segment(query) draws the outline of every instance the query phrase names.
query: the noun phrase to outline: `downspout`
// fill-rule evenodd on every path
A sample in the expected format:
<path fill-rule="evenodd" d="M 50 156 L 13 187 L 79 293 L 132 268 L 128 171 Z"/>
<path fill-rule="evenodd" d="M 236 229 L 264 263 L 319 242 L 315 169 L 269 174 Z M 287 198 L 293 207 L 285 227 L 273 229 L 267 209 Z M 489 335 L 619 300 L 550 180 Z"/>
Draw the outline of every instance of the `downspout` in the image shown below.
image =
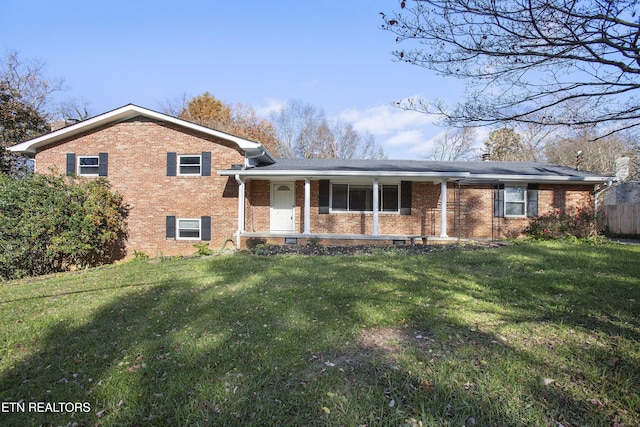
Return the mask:
<path fill-rule="evenodd" d="M 244 231 L 245 215 L 245 181 L 236 173 L 235 178 L 239 185 L 238 194 L 238 228 L 236 232 L 236 249 L 239 250 L 241 249 L 241 235 Z"/>

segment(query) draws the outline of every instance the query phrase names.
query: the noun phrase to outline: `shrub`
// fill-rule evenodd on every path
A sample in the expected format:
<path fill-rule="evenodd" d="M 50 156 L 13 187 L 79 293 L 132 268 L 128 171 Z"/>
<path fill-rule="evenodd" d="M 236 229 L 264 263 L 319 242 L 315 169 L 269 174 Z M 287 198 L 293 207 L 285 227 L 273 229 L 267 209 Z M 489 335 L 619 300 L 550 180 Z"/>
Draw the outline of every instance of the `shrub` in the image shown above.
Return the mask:
<path fill-rule="evenodd" d="M 126 238 L 126 218 L 128 210 L 119 194 L 112 192 L 109 183 L 104 179 L 87 180 L 78 178 L 48 175 L 32 174 L 19 180 L 0 175 L 0 278 L 17 278 L 97 265 L 111 262 L 124 256 L 124 242 Z"/>
<path fill-rule="evenodd" d="M 554 239 L 565 238 L 569 236 L 582 239 L 587 237 L 599 235 L 603 232 L 604 217 L 604 213 L 600 212 L 597 216 L 592 209 L 581 208 L 564 210 L 558 209 L 533 219 L 525 230 L 526 234 L 531 237 L 545 239 Z"/>
<path fill-rule="evenodd" d="M 214 254 L 214 250 L 209 247 L 209 243 L 203 242 L 195 244 L 192 246 L 197 249 L 197 250 L 195 254 L 197 256 L 208 256 Z"/>
<path fill-rule="evenodd" d="M 134 249 L 133 252 L 134 257 L 132 261 L 135 262 L 144 262 L 149 260 L 150 256 L 146 253 L 145 252 Z"/>

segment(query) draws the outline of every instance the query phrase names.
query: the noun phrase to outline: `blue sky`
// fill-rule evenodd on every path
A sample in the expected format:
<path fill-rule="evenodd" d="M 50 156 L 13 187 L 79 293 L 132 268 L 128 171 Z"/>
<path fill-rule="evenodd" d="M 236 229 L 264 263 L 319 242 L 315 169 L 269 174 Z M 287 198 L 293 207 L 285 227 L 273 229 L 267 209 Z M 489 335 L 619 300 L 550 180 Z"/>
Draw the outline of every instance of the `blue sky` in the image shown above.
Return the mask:
<path fill-rule="evenodd" d="M 392 106 L 393 101 L 412 96 L 458 100 L 463 92 L 461 84 L 408 64 L 394 62 L 390 52 L 397 47 L 394 35 L 380 29 L 382 22 L 379 12 L 390 12 L 399 5 L 395 0 L 248 1 L 134 1 L 15 1 L 5 0 L 2 8 L 5 18 L 0 29 L 0 54 L 16 49 L 23 60 L 39 58 L 47 62 L 47 76 L 64 78 L 67 90 L 57 96 L 59 100 L 81 98 L 88 102 L 90 112 L 95 115 L 130 103 L 157 110 L 168 101 L 209 92 L 224 102 L 249 104 L 262 114 L 292 99 L 299 99 L 325 111 L 330 118 L 350 121 L 360 130 L 372 133 L 391 158 L 420 158 L 429 151 L 430 140 L 443 130 L 433 125 L 436 118 L 413 112 L 405 112 Z"/>

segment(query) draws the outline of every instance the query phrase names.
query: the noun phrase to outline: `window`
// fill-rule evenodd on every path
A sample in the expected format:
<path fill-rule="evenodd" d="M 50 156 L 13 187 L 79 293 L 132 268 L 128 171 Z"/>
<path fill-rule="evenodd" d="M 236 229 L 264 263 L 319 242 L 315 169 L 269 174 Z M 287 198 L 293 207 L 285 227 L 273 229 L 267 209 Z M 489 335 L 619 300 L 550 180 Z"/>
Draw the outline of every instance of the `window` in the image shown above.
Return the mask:
<path fill-rule="evenodd" d="M 334 211 L 351 212 L 373 212 L 373 185 L 353 184 L 332 184 L 331 189 L 331 208 Z M 379 211 L 386 212 L 399 212 L 399 186 L 395 184 L 378 185 L 379 195 Z"/>
<path fill-rule="evenodd" d="M 197 218 L 195 219 L 183 219 L 177 218 L 177 239 L 190 240 L 200 240 L 201 220 Z"/>
<path fill-rule="evenodd" d="M 78 156 L 78 175 L 93 176 L 99 176 L 100 163 L 99 162 L 99 156 Z"/>
<path fill-rule="evenodd" d="M 383 212 L 399 212 L 399 190 L 398 185 L 381 185 L 380 188 L 381 196 L 380 200 L 381 206 Z"/>
<path fill-rule="evenodd" d="M 211 241 L 211 216 L 203 216 L 199 218 L 176 218 L 176 216 L 166 216 L 166 239 L 191 240 Z"/>
<path fill-rule="evenodd" d="M 178 175 L 201 175 L 201 155 L 179 155 L 178 158 Z"/>
<path fill-rule="evenodd" d="M 526 208 L 526 202 L 527 198 L 526 193 L 526 187 L 522 186 L 505 186 L 505 193 L 504 200 L 505 206 L 504 208 L 505 216 L 525 216 L 527 211 Z"/>

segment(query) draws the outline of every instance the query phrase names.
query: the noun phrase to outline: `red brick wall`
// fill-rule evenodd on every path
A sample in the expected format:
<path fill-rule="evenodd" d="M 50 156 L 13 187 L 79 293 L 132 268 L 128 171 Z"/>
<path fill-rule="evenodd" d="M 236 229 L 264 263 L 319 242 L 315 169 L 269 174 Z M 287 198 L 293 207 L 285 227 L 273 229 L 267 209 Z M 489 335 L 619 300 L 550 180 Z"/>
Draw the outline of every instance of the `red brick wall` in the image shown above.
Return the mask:
<path fill-rule="evenodd" d="M 212 231 L 211 249 L 219 249 L 227 238 L 233 238 L 237 229 L 238 185 L 233 178 L 219 176 L 215 170 L 227 169 L 233 164 L 243 164 L 243 155 L 234 144 L 170 124 L 139 118 L 99 128 L 46 148 L 36 154 L 37 172 L 46 173 L 57 167 L 57 173 L 65 173 L 66 154 L 93 155 L 103 152 L 109 153 L 108 178 L 114 189 L 122 194 L 131 208 L 129 219 L 128 257 L 136 250 L 152 255 L 189 255 L 195 252 L 194 241 L 169 240 L 165 238 L 166 216 L 185 218 L 211 217 Z M 450 237 L 480 238 L 518 236 L 529 221 L 521 218 L 493 218 L 493 193 L 490 185 L 466 186 L 458 188 L 456 184 L 449 184 L 447 196 L 447 232 Z M 411 215 L 379 213 L 379 233 L 385 235 L 406 235 L 439 236 L 441 207 L 440 185 L 427 182 L 413 182 L 412 187 L 412 206 Z M 323 215 L 318 213 L 319 180 L 311 180 L 310 234 L 373 234 L 373 215 L 369 213 L 335 213 Z M 270 227 L 270 183 L 265 180 L 248 180 L 246 185 L 245 228 L 247 232 L 268 232 Z M 556 209 L 592 205 L 591 185 L 540 185 L 539 190 L 539 214 Z M 182 154 L 198 154 L 204 151 L 212 152 L 212 172 L 210 177 L 166 177 L 166 152 Z M 302 234 L 304 225 L 304 181 L 298 180 L 295 185 L 296 197 L 296 230 Z"/>
<path fill-rule="evenodd" d="M 227 169 L 233 164 L 243 164 L 244 157 L 234 144 L 170 124 L 137 118 L 124 122 L 106 126 L 44 149 L 36 154 L 36 168 L 38 172 L 45 173 L 56 167 L 58 173 L 65 173 L 66 153 L 73 153 L 77 155 L 96 155 L 100 152 L 108 153 L 108 179 L 115 190 L 122 194 L 131 208 L 128 220 L 129 236 L 127 247 L 128 256 L 132 256 L 134 249 L 152 256 L 163 255 L 189 255 L 195 252 L 194 241 L 166 240 L 166 216 L 175 216 L 179 218 L 197 218 L 203 216 L 211 216 L 212 231 L 211 248 L 219 249 L 226 239 L 233 236 L 237 228 L 237 205 L 238 186 L 233 178 L 221 177 L 215 171 L 219 169 Z M 180 154 L 199 154 L 204 151 L 212 151 L 212 174 L 208 177 L 166 176 L 166 164 L 167 152 L 176 152 Z"/>
<path fill-rule="evenodd" d="M 452 183 L 447 186 L 447 233 L 449 237 L 477 238 L 499 238 L 520 236 L 529 223 L 529 218 L 493 218 L 493 189 L 491 185 L 458 186 Z M 379 234 L 384 235 L 406 235 L 439 236 L 441 212 L 440 183 L 412 182 L 412 206 L 411 215 L 379 213 Z M 311 192 L 310 229 L 312 234 L 360 234 L 371 235 L 373 231 L 373 213 L 344 213 L 318 214 L 319 181 L 311 180 Z M 540 216 L 557 208 L 584 207 L 593 207 L 592 185 L 540 185 L 538 192 L 538 209 Z M 247 232 L 269 232 L 269 219 L 270 187 L 268 181 L 256 180 L 247 184 Z M 304 219 L 304 181 L 296 181 L 296 228 L 299 233 L 303 233 Z"/>

